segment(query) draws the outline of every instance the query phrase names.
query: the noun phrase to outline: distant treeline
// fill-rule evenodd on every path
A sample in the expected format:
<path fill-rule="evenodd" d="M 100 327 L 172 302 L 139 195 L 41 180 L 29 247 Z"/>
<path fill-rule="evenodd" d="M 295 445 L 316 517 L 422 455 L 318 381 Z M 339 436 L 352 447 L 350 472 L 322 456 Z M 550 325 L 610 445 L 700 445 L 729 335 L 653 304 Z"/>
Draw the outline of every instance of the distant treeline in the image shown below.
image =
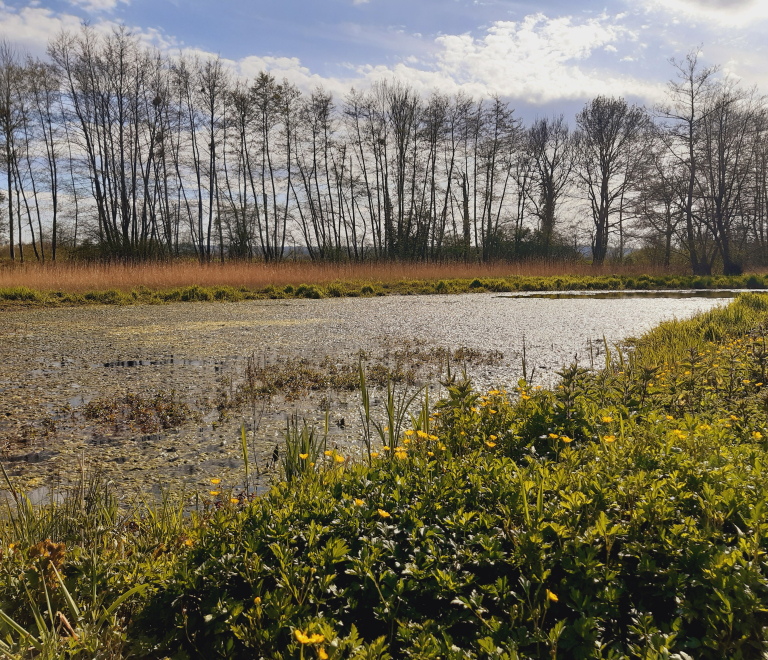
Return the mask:
<path fill-rule="evenodd" d="M 563 116 L 541 117 L 526 127 L 506 101 L 436 93 L 424 98 L 401 81 L 379 82 L 366 91 L 352 90 L 341 100 L 318 88 L 308 95 L 264 72 L 251 82 L 235 77 L 220 59 L 175 59 L 145 46 L 123 27 L 104 37 L 85 25 L 78 33 L 62 33 L 49 43 L 47 61 L 21 56 L 8 41 L 0 45 L 0 165 L 4 173 L 0 242 L 10 243 L 10 259 L 48 259 L 63 248 L 99 258 L 168 258 L 193 251 L 199 260 L 254 259 L 275 261 L 298 255 L 315 260 L 398 260 L 578 258 L 587 251 L 595 264 L 624 257 L 632 247 L 660 265 L 687 263 L 695 274 L 740 272 L 744 264 L 768 264 L 766 187 L 768 183 L 768 128 L 765 98 L 699 63 L 696 50 L 680 61 L 671 60 L 673 76 L 665 103 L 650 109 L 601 95 L 585 104 L 571 128 Z"/>

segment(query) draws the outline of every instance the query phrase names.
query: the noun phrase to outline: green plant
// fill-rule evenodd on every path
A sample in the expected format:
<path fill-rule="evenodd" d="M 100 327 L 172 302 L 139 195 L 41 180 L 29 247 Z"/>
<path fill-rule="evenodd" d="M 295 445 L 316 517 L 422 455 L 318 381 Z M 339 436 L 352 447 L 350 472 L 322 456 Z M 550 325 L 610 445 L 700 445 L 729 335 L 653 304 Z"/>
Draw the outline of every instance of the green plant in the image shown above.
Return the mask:
<path fill-rule="evenodd" d="M 123 627 L 118 621 L 118 610 L 132 598 L 143 594 L 148 585 L 138 585 L 125 592 L 106 607 L 103 598 L 94 589 L 88 603 L 82 608 L 78 606 L 64 583 L 56 566 L 50 565 L 67 607 L 69 618 L 57 610 L 54 614 L 49 588 L 45 580 L 41 581 L 45 596 L 45 616 L 41 611 L 35 599 L 25 585 L 28 604 L 34 618 L 37 634 L 28 631 L 0 609 L 0 620 L 19 636 L 15 644 L 10 634 L 5 641 L 0 641 L 0 650 L 10 657 L 24 657 L 30 648 L 37 652 L 37 657 L 51 659 L 63 657 L 60 653 L 66 648 L 68 658 L 89 658 L 120 657 L 126 642 Z"/>
<path fill-rule="evenodd" d="M 314 427 L 310 427 L 304 419 L 300 425 L 297 415 L 294 415 L 287 420 L 284 434 L 285 446 L 282 462 L 282 472 L 286 482 L 292 482 L 303 476 L 314 473 L 321 453 L 327 441 L 328 427 L 326 419 L 325 433 L 321 436 Z"/>

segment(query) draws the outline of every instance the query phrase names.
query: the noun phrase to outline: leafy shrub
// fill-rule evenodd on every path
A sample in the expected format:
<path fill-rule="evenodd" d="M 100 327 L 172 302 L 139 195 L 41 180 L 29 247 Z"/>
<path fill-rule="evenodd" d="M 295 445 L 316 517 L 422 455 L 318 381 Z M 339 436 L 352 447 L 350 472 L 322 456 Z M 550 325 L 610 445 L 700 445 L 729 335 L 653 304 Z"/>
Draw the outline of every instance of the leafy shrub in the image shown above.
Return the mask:
<path fill-rule="evenodd" d="M 367 284 L 363 286 L 362 286 L 360 292 L 361 290 L 361 294 L 366 295 L 372 295 L 374 294 L 374 290 L 372 286 Z"/>
<path fill-rule="evenodd" d="M 339 283 L 332 283 L 327 286 L 326 290 L 329 296 L 334 297 L 345 297 L 345 290 L 343 286 Z"/>

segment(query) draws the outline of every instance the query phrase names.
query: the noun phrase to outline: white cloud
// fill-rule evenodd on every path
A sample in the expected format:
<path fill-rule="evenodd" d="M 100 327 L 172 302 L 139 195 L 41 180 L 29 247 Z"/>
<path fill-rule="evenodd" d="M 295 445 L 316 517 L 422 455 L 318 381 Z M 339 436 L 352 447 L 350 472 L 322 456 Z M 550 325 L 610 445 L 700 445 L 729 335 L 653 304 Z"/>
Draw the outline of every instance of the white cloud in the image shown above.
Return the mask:
<path fill-rule="evenodd" d="M 477 37 L 470 34 L 442 35 L 430 42 L 407 35 L 402 37 L 400 62 L 392 65 L 372 64 L 347 68 L 342 75 L 320 75 L 297 58 L 253 55 L 234 61 L 224 61 L 237 74 L 253 79 L 260 71 L 267 70 L 279 79 L 285 78 L 306 92 L 320 85 L 341 99 L 352 86 L 363 89 L 376 80 L 400 78 L 425 94 L 437 89 L 449 94 L 462 90 L 476 97 L 494 94 L 535 105 L 543 105 L 564 100 L 583 100 L 598 94 L 636 96 L 651 101 L 658 99 L 664 87 L 652 81 L 638 79 L 623 73 L 624 66 L 602 51 L 616 49 L 629 62 L 636 46 L 634 34 L 623 23 L 606 15 L 580 20 L 567 17 L 551 18 L 536 13 L 518 21 L 498 21 Z M 79 17 L 41 7 L 11 8 L 0 1 L 0 33 L 37 54 L 44 54 L 46 41 L 63 29 L 79 29 Z M 145 43 L 154 45 L 173 55 L 181 52 L 190 56 L 213 57 L 212 53 L 185 47 L 169 35 L 157 29 L 133 29 Z M 117 25 L 113 20 L 103 17 L 94 22 L 93 27 L 104 34 Z M 79 0 L 105 5 L 120 0 Z M 339 71 L 347 65 L 339 62 Z"/>
<path fill-rule="evenodd" d="M 111 12 L 115 10 L 119 2 L 126 4 L 129 4 L 129 0 L 69 0 L 70 4 L 77 6 L 89 12 L 95 13 L 106 12 Z"/>
<path fill-rule="evenodd" d="M 353 0 L 353 5 L 357 6 L 358 5 L 367 4 L 371 1 L 369 0 Z"/>
<path fill-rule="evenodd" d="M 438 87 L 450 92 L 462 87 L 475 94 L 497 94 L 539 104 L 561 99 L 575 100 L 590 97 L 600 93 L 627 95 L 656 98 L 660 90 L 659 86 L 615 72 L 607 72 L 589 60 L 598 49 L 616 48 L 613 44 L 633 41 L 636 37 L 627 28 L 605 16 L 578 22 L 569 17 L 551 19 L 540 13 L 526 17 L 520 22 L 502 21 L 494 23 L 480 39 L 469 34 L 440 36 L 436 39 L 437 51 L 431 69 L 418 69 L 401 64 L 392 68 L 390 73 L 406 79 L 416 86 Z M 377 67 L 365 72 L 367 77 L 380 77 L 389 71 Z"/>
<path fill-rule="evenodd" d="M 676 19 L 682 18 L 699 23 L 709 24 L 714 27 L 737 27 L 752 26 L 756 22 L 768 21 L 768 3 L 764 0 L 641 0 L 640 4 L 653 11 L 658 11 L 672 16 Z"/>
<path fill-rule="evenodd" d="M 44 54 L 48 40 L 63 29 L 78 29 L 81 20 L 76 16 L 64 14 L 58 14 L 47 8 L 36 6 L 29 6 L 17 9 L 6 5 L 0 0 L 0 36 L 7 39 L 20 49 L 39 56 Z"/>

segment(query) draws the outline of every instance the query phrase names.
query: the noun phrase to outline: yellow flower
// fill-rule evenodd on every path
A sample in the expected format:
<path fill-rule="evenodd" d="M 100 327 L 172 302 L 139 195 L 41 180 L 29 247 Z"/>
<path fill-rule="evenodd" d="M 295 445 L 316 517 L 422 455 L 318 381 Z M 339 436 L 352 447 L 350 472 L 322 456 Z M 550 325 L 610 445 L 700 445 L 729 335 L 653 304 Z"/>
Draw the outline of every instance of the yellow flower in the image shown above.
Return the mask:
<path fill-rule="evenodd" d="M 698 429 L 704 431 L 710 430 L 711 428 L 711 426 L 705 423 L 706 424 L 703 424 L 699 425 Z"/>
<path fill-rule="evenodd" d="M 235 498 L 230 498 L 230 502 L 233 504 L 237 504 L 239 503 L 239 499 Z"/>
<path fill-rule="evenodd" d="M 491 441 L 493 441 L 497 440 L 497 436 L 493 435 L 491 435 L 490 438 Z"/>
<path fill-rule="evenodd" d="M 429 435 L 429 439 L 434 440 L 432 441 L 438 440 L 438 437 L 435 435 Z"/>
<path fill-rule="evenodd" d="M 602 418 L 602 422 L 608 424 L 606 423 L 610 423 L 614 421 L 612 417 L 610 416 L 603 416 Z"/>
<path fill-rule="evenodd" d="M 407 453 L 403 450 L 399 450 L 395 452 L 395 457 L 400 460 L 407 458 Z"/>
<path fill-rule="evenodd" d="M 493 409 L 489 409 L 489 412 L 492 414 L 496 414 L 497 411 Z"/>
<path fill-rule="evenodd" d="M 209 491 L 211 496 L 216 496 L 220 494 L 220 491 Z"/>
<path fill-rule="evenodd" d="M 373 451 L 372 453 L 371 451 L 371 457 L 374 458 L 378 457 L 379 456 L 379 452 L 377 452 Z"/>
<path fill-rule="evenodd" d="M 674 417 L 670 415 L 665 415 L 666 419 L 672 421 L 670 420 L 674 420 Z"/>
<path fill-rule="evenodd" d="M 759 382 L 754 384 L 756 385 L 754 386 L 759 387 L 763 385 L 763 383 L 761 382 Z"/>
<path fill-rule="evenodd" d="M 327 653 L 324 648 L 321 647 L 318 651 L 318 657 L 322 660 L 328 660 L 329 657 Z"/>
<path fill-rule="evenodd" d="M 310 643 L 310 638 L 300 630 L 296 629 L 295 632 L 295 636 L 297 640 L 298 641 L 302 644 L 306 644 Z"/>
<path fill-rule="evenodd" d="M 685 370 L 684 375 L 690 375 L 691 373 L 690 371 L 686 371 Z"/>
<path fill-rule="evenodd" d="M 446 450 L 446 446 L 445 445 L 441 445 L 440 448 L 440 450 L 444 451 Z"/>
<path fill-rule="evenodd" d="M 221 479 L 216 478 L 210 480 L 213 485 L 216 485 L 220 483 L 221 481 Z"/>
<path fill-rule="evenodd" d="M 392 516 L 386 511 L 382 509 L 378 509 L 378 511 L 379 515 L 383 518 L 388 518 Z"/>
<path fill-rule="evenodd" d="M 409 429 L 410 430 L 406 430 L 405 433 L 406 436 L 412 436 L 414 432 L 413 430 Z"/>
<path fill-rule="evenodd" d="M 426 439 L 429 437 L 427 433 L 421 430 L 420 429 L 417 433 L 418 437 L 425 439 Z"/>
<path fill-rule="evenodd" d="M 734 415 L 730 415 L 730 419 L 734 421 L 738 421 L 738 417 Z"/>
<path fill-rule="evenodd" d="M 531 397 L 525 393 L 522 393 L 521 395 L 521 399 L 524 401 L 526 401 L 530 399 Z"/>
<path fill-rule="evenodd" d="M 390 447 L 388 446 L 384 446 L 383 449 L 385 451 L 390 451 Z"/>
<path fill-rule="evenodd" d="M 299 458 L 303 460 L 305 460 L 308 458 L 309 454 L 307 453 L 301 453 L 300 455 L 299 453 Z"/>
<path fill-rule="evenodd" d="M 188 547 L 192 547 L 194 545 L 194 541 L 191 539 L 187 539 L 184 541 L 184 545 Z"/>
<path fill-rule="evenodd" d="M 604 441 L 608 444 L 613 443 L 615 440 L 616 439 L 614 435 L 608 435 L 603 437 Z"/>
<path fill-rule="evenodd" d="M 561 435 L 561 440 L 567 444 L 567 443 L 571 443 L 573 440 L 572 438 L 563 435 L 562 437 Z"/>
<path fill-rule="evenodd" d="M 546 589 L 546 594 L 548 601 L 557 602 L 559 600 L 556 594 L 555 594 L 548 589 Z"/>
<path fill-rule="evenodd" d="M 557 439 L 558 437 L 558 435 L 553 433 L 551 433 L 547 436 L 551 439 Z"/>
<path fill-rule="evenodd" d="M 329 457 L 333 455 L 333 451 L 329 450 L 326 450 L 324 453 L 326 454 L 324 455 Z"/>
<path fill-rule="evenodd" d="M 355 499 L 354 501 L 356 506 L 363 506 L 364 504 L 364 500 L 356 498 Z"/>
<path fill-rule="evenodd" d="M 742 382 L 745 384 L 749 384 L 751 381 L 747 379 L 744 379 Z"/>
<path fill-rule="evenodd" d="M 496 445 L 496 443 L 487 441 L 485 443 L 488 448 L 494 448 Z"/>
<path fill-rule="evenodd" d="M 434 452 L 430 451 L 428 451 L 427 454 L 429 457 L 433 457 L 434 456 Z"/>
<path fill-rule="evenodd" d="M 314 461 L 313 463 L 312 461 L 310 464 L 310 467 L 314 467 L 315 465 Z"/>
<path fill-rule="evenodd" d="M 756 431 L 752 433 L 752 435 L 755 440 L 759 440 L 763 437 L 761 433 L 757 431 Z"/>
<path fill-rule="evenodd" d="M 389 431 L 389 427 L 387 425 L 384 429 L 385 432 Z"/>
<path fill-rule="evenodd" d="M 254 598 L 254 604 L 258 605 L 261 604 L 261 598 L 258 596 Z"/>
<path fill-rule="evenodd" d="M 344 457 L 340 456 L 341 455 L 336 455 L 334 459 L 336 463 L 344 463 L 345 460 Z"/>
<path fill-rule="evenodd" d="M 320 634 L 313 634 L 310 638 L 309 640 L 311 644 L 318 644 L 324 642 L 325 640 L 324 636 Z"/>
<path fill-rule="evenodd" d="M 408 445 L 406 444 L 410 444 L 410 439 L 408 438 L 404 438 L 403 440 L 403 444 Z"/>

